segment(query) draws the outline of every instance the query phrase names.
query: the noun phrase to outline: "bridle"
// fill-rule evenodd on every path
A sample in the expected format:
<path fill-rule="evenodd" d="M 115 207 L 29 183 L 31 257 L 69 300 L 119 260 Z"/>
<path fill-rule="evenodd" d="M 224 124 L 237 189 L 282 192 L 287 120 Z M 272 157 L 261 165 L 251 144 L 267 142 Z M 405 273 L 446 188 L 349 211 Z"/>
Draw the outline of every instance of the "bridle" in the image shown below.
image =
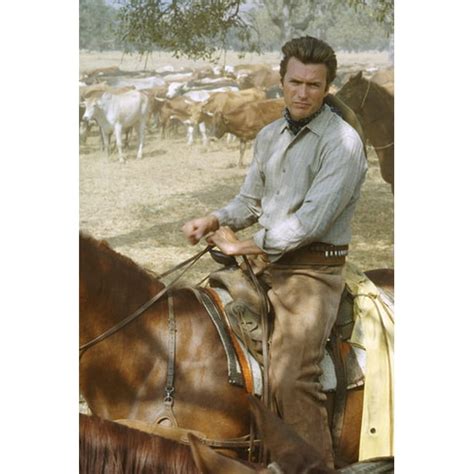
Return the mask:
<path fill-rule="evenodd" d="M 360 105 L 359 106 L 354 112 L 361 112 L 364 106 L 367 99 L 371 84 L 371 80 L 367 80 L 368 85 Z"/>
<path fill-rule="evenodd" d="M 371 80 L 367 78 L 367 88 L 364 95 L 362 100 L 361 103 L 357 109 L 354 109 L 354 112 L 358 112 L 360 113 L 365 105 L 371 85 Z M 376 146 L 378 147 L 372 146 L 371 148 L 375 150 L 381 150 L 389 148 L 393 146 L 395 142 L 391 142 L 391 143 L 381 146 Z"/>

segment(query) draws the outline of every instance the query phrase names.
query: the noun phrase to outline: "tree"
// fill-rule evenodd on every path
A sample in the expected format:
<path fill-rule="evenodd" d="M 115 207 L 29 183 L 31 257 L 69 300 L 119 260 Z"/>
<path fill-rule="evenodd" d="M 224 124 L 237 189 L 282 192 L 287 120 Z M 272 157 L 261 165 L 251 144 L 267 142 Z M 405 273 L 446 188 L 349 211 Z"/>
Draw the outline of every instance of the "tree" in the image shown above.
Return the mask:
<path fill-rule="evenodd" d="M 329 29 L 334 29 L 340 22 L 342 16 L 345 22 L 357 27 L 357 24 L 374 27 L 379 34 L 383 29 L 393 31 L 393 0 L 260 0 L 259 5 L 263 8 L 279 34 L 278 42 L 282 44 L 294 37 L 306 34 L 312 34 L 325 40 Z M 358 38 L 365 36 L 369 38 L 373 30 L 364 32 L 358 31 Z M 342 36 L 351 34 L 351 30 L 339 31 Z M 350 22 L 352 17 L 354 21 Z"/>
<path fill-rule="evenodd" d="M 110 49 L 115 46 L 115 32 L 116 12 L 112 7 L 106 4 L 104 0 L 80 0 L 79 5 L 79 29 L 80 35 L 79 40 L 80 48 L 84 49 L 99 50 Z"/>
<path fill-rule="evenodd" d="M 389 28 L 393 31 L 394 23 L 394 5 L 393 0 L 347 0 L 348 3 L 357 10 L 361 9 L 367 14 L 372 17 L 378 22 L 383 24 Z"/>
<path fill-rule="evenodd" d="M 121 41 L 128 44 L 128 48 L 143 54 L 158 49 L 172 52 L 175 57 L 183 55 L 197 59 L 211 59 L 217 51 L 226 50 L 231 46 L 238 47 L 246 51 L 258 51 L 269 48 L 278 48 L 291 37 L 311 33 L 324 39 L 325 34 L 338 23 L 337 9 L 353 8 L 354 15 L 365 15 L 373 21 L 387 26 L 388 30 L 393 30 L 393 0 L 211 0 L 117 0 L 120 6 L 119 15 L 119 33 Z M 359 44 L 366 42 L 361 32 Z M 345 18 L 345 23 L 350 23 L 350 19 Z M 248 12 L 242 11 L 245 5 Z"/>
<path fill-rule="evenodd" d="M 358 6 L 350 6 L 346 0 L 302 0 L 297 3 L 290 3 L 286 0 L 260 0 L 258 6 L 250 12 L 251 21 L 255 28 L 255 42 L 258 42 L 263 50 L 278 50 L 285 41 L 290 38 L 305 35 L 315 36 L 324 40 L 337 49 L 353 50 L 376 49 L 386 49 L 390 43 L 389 35 L 393 30 L 389 24 L 380 22 L 366 7 Z M 285 21 L 285 15 L 284 10 L 290 13 Z M 306 12 L 315 12 L 310 14 Z"/>
<path fill-rule="evenodd" d="M 283 44 L 292 38 L 299 35 L 307 29 L 310 23 L 317 16 L 323 14 L 323 10 L 326 2 L 315 2 L 311 0 L 262 0 L 261 3 L 266 10 L 272 22 L 277 28 L 279 32 L 279 43 Z"/>
<path fill-rule="evenodd" d="M 195 58 L 202 58 L 209 59 L 217 51 L 226 47 L 226 33 L 233 28 L 240 40 L 244 41 L 249 38 L 249 26 L 243 20 L 240 9 L 243 0 L 216 0 L 211 2 L 207 0 L 173 0 L 169 1 L 153 0 L 129 0 L 121 3 L 119 14 L 121 39 L 135 46 L 139 53 L 143 53 L 151 51 L 156 48 L 170 51 L 177 57 L 184 55 Z"/>
<path fill-rule="evenodd" d="M 390 41 L 387 33 L 386 26 L 378 22 L 372 17 L 358 11 L 354 12 L 345 8 L 340 8 L 335 14 L 335 20 L 327 24 L 322 37 L 326 41 L 336 49 L 350 51 L 375 50 L 381 50 L 386 49 L 390 46 Z"/>

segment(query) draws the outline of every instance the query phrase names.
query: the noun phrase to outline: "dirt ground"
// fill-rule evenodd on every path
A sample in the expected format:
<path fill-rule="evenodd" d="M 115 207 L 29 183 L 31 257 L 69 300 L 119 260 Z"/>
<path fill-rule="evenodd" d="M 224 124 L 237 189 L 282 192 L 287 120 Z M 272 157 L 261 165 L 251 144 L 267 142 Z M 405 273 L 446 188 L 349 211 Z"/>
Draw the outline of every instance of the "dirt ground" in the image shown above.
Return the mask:
<path fill-rule="evenodd" d="M 182 225 L 188 219 L 205 214 L 220 207 L 236 194 L 245 175 L 245 170 L 237 167 L 239 153 L 237 144 L 229 146 L 223 141 L 212 143 L 205 148 L 200 142 L 192 146 L 188 146 L 184 135 L 162 140 L 155 129 L 147 132 L 143 160 L 135 160 L 136 140 L 132 140 L 125 164 L 120 164 L 116 153 L 108 159 L 100 148 L 99 136 L 96 128 L 85 144 L 79 147 L 80 184 L 80 229 L 97 238 L 107 240 L 112 248 L 128 256 L 140 265 L 156 273 L 161 273 L 196 253 L 202 246 L 192 247 L 187 244 L 180 231 Z M 351 246 L 350 260 L 364 270 L 383 267 L 393 267 L 393 242 L 394 206 L 390 186 L 381 179 L 375 153 L 369 149 L 369 170 L 359 205 L 353 223 L 353 240 Z M 144 60 L 129 56 L 122 58 L 121 53 L 80 53 L 80 71 L 116 64 L 125 70 L 144 69 Z M 339 57 L 340 63 L 353 64 L 361 68 L 387 67 L 389 58 L 383 53 L 366 53 L 355 55 L 341 53 Z M 218 266 L 206 255 L 190 272 L 187 279 L 190 283 L 196 283 Z M 148 69 L 168 64 L 188 66 L 202 65 L 202 62 L 180 61 L 163 54 L 154 54 L 147 62 Z M 226 61 L 230 64 L 258 62 L 278 64 L 278 54 L 261 57 L 249 55 L 242 59 L 228 54 Z M 249 148 L 244 159 L 246 166 L 251 161 L 252 152 Z M 255 230 L 251 228 L 242 234 L 248 236 Z"/>

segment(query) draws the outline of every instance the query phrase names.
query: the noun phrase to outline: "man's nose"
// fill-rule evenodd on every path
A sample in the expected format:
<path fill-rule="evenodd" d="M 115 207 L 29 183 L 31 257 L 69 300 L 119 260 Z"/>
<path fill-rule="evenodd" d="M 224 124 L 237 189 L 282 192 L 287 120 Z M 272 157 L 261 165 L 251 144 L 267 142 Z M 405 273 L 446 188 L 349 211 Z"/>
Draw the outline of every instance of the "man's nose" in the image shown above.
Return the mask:
<path fill-rule="evenodd" d="M 298 96 L 301 97 L 306 97 L 308 93 L 308 86 L 305 84 L 300 84 L 298 88 Z"/>

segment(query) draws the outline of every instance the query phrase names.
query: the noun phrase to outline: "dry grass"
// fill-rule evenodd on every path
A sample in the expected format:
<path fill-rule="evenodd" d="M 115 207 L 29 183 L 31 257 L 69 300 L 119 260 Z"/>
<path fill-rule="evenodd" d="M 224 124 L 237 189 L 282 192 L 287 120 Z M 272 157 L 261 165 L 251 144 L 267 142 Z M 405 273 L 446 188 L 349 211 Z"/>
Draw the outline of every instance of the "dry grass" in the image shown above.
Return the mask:
<path fill-rule="evenodd" d="M 100 150 L 98 134 L 94 134 L 80 150 L 80 228 L 97 238 L 106 239 L 114 249 L 130 257 L 142 266 L 159 274 L 197 252 L 201 247 L 190 247 L 183 238 L 180 229 L 185 221 L 220 207 L 236 194 L 245 175 L 245 171 L 236 167 L 238 156 L 238 146 L 229 147 L 224 143 L 215 143 L 206 148 L 199 144 L 190 147 L 186 145 L 184 137 L 161 140 L 155 131 L 147 134 L 143 160 L 135 161 L 135 140 L 131 145 L 126 164 L 120 164 L 115 154 L 108 160 Z M 372 150 L 369 154 L 369 172 L 353 225 L 353 239 L 350 259 L 362 268 L 393 267 L 393 199 L 389 186 L 381 180 L 376 157 Z M 120 53 L 108 53 L 103 55 L 81 54 L 81 70 L 120 64 Z M 381 53 L 373 55 L 343 55 L 341 59 L 359 64 L 386 64 L 386 57 Z M 200 261 L 189 275 L 190 282 L 197 282 L 217 265 L 208 256 Z M 278 61 L 276 54 L 263 57 L 246 57 L 241 62 L 257 61 L 272 63 Z M 173 62 L 169 55 L 153 57 L 155 67 Z M 121 69 L 133 69 L 134 61 L 137 69 L 141 69 L 136 59 L 129 58 L 121 65 Z M 249 163 L 252 154 L 248 149 L 245 162 Z M 242 235 L 249 235 L 251 228 Z"/>
<path fill-rule="evenodd" d="M 165 65 L 171 65 L 175 67 L 202 67 L 210 63 L 200 60 L 196 61 L 184 58 L 176 59 L 170 53 L 154 52 L 148 57 L 136 55 L 125 55 L 119 51 L 112 51 L 104 53 L 80 51 L 80 72 L 101 67 L 118 66 L 123 70 L 137 71 L 146 69 L 151 71 L 159 68 Z M 337 53 L 338 61 L 340 66 L 349 65 L 367 67 L 385 67 L 389 65 L 389 57 L 387 52 L 370 52 L 350 53 L 342 51 Z M 225 64 L 234 65 L 243 63 L 248 64 L 255 64 L 264 63 L 278 65 L 281 58 L 279 52 L 266 53 L 262 55 L 258 55 L 254 53 L 247 53 L 242 56 L 234 52 L 228 52 L 226 55 L 222 54 L 216 58 L 215 63 L 219 65 Z"/>

